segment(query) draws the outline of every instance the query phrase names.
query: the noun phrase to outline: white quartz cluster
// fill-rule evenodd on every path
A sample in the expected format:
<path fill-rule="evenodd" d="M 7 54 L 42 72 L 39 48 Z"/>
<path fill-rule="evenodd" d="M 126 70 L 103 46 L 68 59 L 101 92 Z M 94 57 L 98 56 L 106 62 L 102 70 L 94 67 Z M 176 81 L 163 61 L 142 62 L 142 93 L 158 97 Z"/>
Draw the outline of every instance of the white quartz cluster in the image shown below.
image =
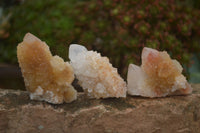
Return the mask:
<path fill-rule="evenodd" d="M 109 59 L 107 57 L 103 57 L 98 53 L 94 51 L 89 51 L 83 46 L 75 44 L 71 44 L 69 49 L 69 53 L 70 63 L 72 66 L 74 70 L 75 75 L 78 80 L 78 82 L 83 89 L 86 94 L 91 98 L 97 98 L 118 97 L 126 97 L 126 89 L 127 91 L 126 83 L 119 75 L 116 68 L 115 68 L 109 63 Z"/>

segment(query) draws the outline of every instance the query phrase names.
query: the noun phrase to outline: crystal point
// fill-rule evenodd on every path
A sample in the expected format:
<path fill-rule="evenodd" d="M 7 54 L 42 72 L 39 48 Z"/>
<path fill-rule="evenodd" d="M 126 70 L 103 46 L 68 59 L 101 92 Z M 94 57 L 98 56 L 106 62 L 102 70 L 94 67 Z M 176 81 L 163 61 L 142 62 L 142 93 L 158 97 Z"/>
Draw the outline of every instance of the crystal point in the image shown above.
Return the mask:
<path fill-rule="evenodd" d="M 85 47 L 77 44 L 71 44 L 69 48 L 69 59 L 71 60 L 75 60 L 78 55 L 79 54 L 83 52 L 86 52 L 87 50 Z"/>

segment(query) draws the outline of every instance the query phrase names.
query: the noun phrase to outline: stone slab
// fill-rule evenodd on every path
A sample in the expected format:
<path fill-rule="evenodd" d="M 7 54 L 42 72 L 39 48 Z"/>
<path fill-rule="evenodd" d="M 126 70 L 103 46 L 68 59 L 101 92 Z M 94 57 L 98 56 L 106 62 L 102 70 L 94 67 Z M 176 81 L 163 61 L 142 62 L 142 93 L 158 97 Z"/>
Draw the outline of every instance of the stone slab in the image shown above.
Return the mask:
<path fill-rule="evenodd" d="M 192 85 L 194 89 L 193 94 L 186 96 L 174 96 L 162 98 L 148 98 L 128 96 L 125 100 L 125 98 L 92 99 L 88 99 L 83 93 L 79 93 L 76 101 L 59 105 L 55 105 L 44 102 L 30 100 L 27 92 L 23 91 L 10 90 L 0 89 L 0 133 L 66 133 L 191 133 L 200 133 L 200 84 Z"/>

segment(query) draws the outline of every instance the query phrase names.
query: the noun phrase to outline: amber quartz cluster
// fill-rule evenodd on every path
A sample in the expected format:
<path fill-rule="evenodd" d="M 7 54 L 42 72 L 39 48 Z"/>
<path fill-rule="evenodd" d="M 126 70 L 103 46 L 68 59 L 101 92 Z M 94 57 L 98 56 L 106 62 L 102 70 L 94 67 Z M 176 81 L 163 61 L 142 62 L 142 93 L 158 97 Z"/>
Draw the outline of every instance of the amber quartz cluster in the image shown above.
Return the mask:
<path fill-rule="evenodd" d="M 55 104 L 59 104 L 64 102 L 64 101 L 68 103 L 76 99 L 77 97 L 77 91 L 72 87 L 71 83 L 73 82 L 74 78 L 74 74 L 73 70 L 71 66 L 68 62 L 64 62 L 64 60 L 58 56 L 52 56 L 52 55 L 47 44 L 39 39 L 33 35 L 29 33 L 27 33 L 24 38 L 22 43 L 19 44 L 17 48 L 17 54 L 18 60 L 24 79 L 26 88 L 30 93 L 30 97 L 31 99 L 44 101 Z"/>
<path fill-rule="evenodd" d="M 161 97 L 165 96 L 170 95 L 188 94 L 192 92 L 192 88 L 191 87 L 188 83 L 185 77 L 181 74 L 183 69 L 182 67 L 177 60 L 172 60 L 166 51 L 159 52 L 159 51 L 149 48 L 144 48 L 142 52 L 142 63 L 141 67 L 131 64 L 129 65 L 128 76 L 128 93 L 132 95 L 139 95 L 149 97 Z"/>

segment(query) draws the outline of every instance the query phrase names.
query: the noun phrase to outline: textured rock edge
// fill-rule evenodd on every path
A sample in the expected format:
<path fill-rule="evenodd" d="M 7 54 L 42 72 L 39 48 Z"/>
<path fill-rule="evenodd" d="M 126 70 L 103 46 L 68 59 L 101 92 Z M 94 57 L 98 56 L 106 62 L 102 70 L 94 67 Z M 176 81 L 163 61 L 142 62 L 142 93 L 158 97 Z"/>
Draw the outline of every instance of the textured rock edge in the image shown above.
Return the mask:
<path fill-rule="evenodd" d="M 54 105 L 43 102 L 35 101 L 30 100 L 27 92 L 23 91 L 7 90 L 0 89 L 0 129 L 1 133 L 24 132 L 72 132 L 72 133 L 83 132 L 120 132 L 146 132 L 150 133 L 163 132 L 177 132 L 181 133 L 190 132 L 200 132 L 200 84 L 195 84 L 191 86 L 195 89 L 191 95 L 183 96 L 174 96 L 162 98 L 153 98 L 155 99 L 129 96 L 125 98 L 92 99 L 88 99 L 83 93 L 79 93 L 76 101 L 59 105 Z"/>

